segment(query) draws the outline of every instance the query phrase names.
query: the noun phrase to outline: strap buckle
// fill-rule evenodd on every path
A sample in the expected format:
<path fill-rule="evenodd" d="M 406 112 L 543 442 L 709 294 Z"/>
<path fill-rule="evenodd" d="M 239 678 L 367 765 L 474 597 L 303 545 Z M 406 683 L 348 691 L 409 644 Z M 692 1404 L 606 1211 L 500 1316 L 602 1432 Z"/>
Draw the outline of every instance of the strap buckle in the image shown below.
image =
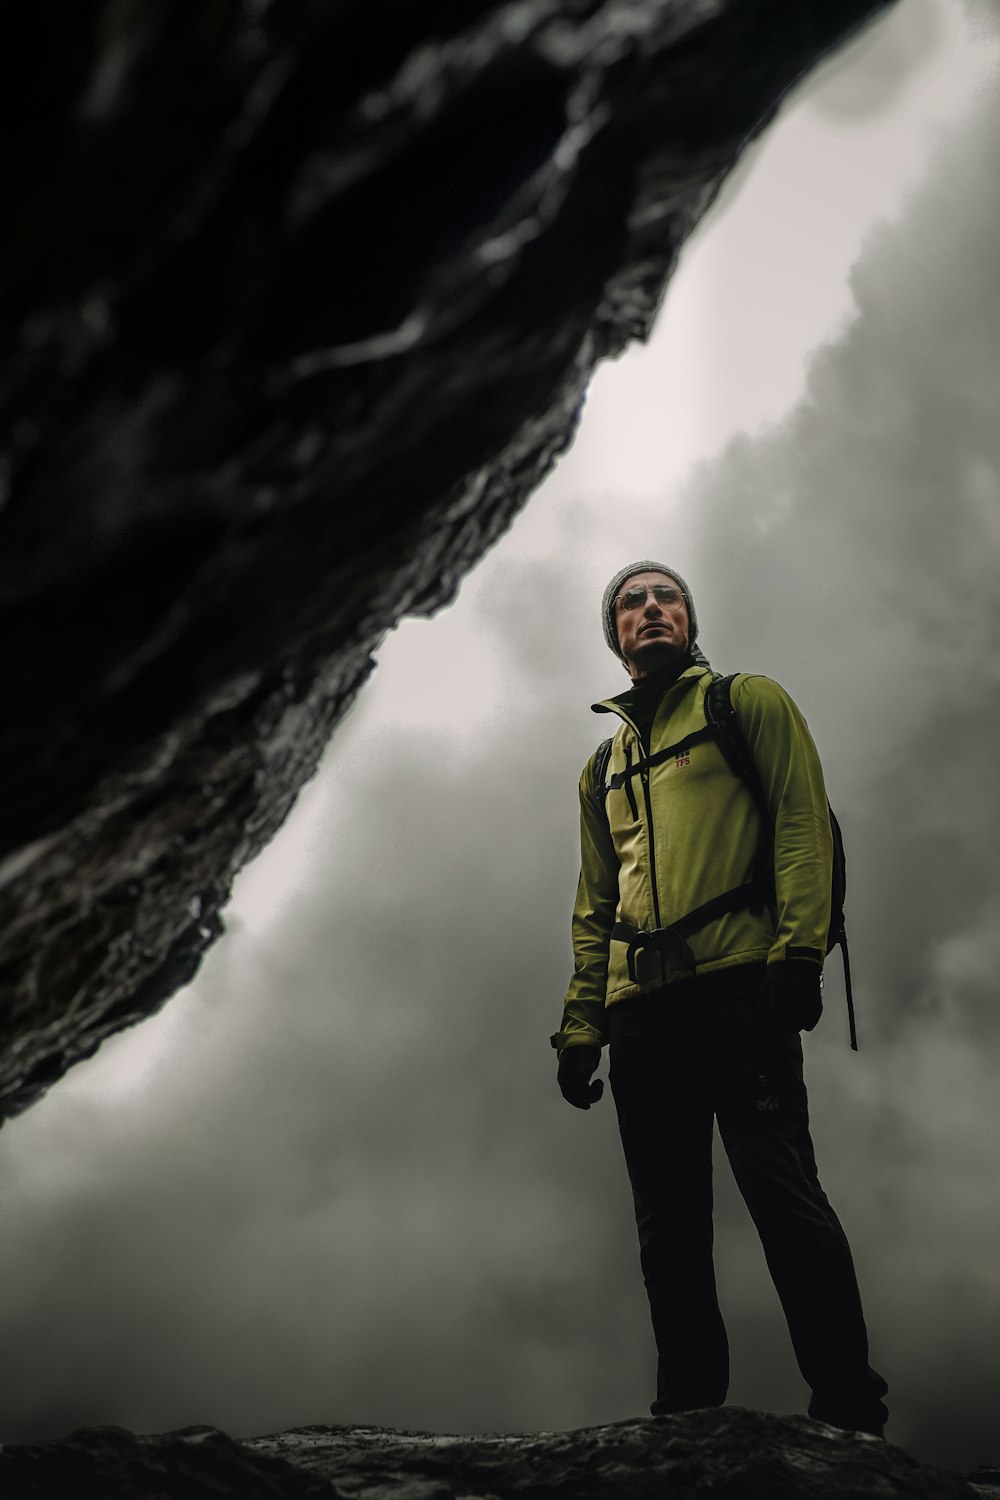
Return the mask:
<path fill-rule="evenodd" d="M 665 980 L 662 952 L 655 933 L 638 929 L 628 943 L 626 956 L 629 978 L 634 983 L 645 983 L 652 980 L 659 984 L 664 984 Z"/>

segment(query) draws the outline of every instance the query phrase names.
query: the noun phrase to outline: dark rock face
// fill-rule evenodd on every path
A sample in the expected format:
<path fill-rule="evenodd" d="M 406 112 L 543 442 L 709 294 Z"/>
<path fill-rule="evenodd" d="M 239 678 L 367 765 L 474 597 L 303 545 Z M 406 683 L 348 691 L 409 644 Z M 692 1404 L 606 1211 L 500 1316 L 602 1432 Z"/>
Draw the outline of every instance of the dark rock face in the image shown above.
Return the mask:
<path fill-rule="evenodd" d="M 238 868 L 271 838 L 370 668 L 370 651 L 402 612 L 431 612 L 508 523 L 569 441 L 593 364 L 647 332 L 680 246 L 743 147 L 798 75 L 887 0 L 439 0 L 431 6 L 267 0 L 189 6 L 40 0 L 5 16 L 3 103 L 14 148 L 4 155 L 0 513 L 0 760 L 5 794 L 0 802 L 0 1116 L 24 1108 L 107 1035 L 148 1015 L 196 972 Z"/>
<path fill-rule="evenodd" d="M 238 1443 L 208 1428 L 144 1439 L 116 1429 L 84 1430 L 62 1441 L 0 1451 L 0 1484 L 9 1500 L 29 1500 L 45 1495 L 130 1500 L 182 1497 L 335 1496 L 361 1500 L 589 1500 L 705 1500 L 976 1500 L 980 1492 L 957 1474 L 920 1465 L 902 1450 L 873 1438 L 845 1433 L 802 1417 L 776 1417 L 735 1407 L 656 1419 L 643 1419 L 565 1433 L 535 1433 L 464 1438 L 359 1427 L 311 1427 Z"/>
<path fill-rule="evenodd" d="M 326 1481 L 301 1472 L 282 1460 L 249 1451 L 223 1433 L 211 1428 L 192 1428 L 160 1436 L 137 1436 L 118 1428 L 81 1429 L 58 1441 L 0 1449 L 0 1492 L 9 1500 L 202 1500 L 306 1500 L 335 1493 Z"/>

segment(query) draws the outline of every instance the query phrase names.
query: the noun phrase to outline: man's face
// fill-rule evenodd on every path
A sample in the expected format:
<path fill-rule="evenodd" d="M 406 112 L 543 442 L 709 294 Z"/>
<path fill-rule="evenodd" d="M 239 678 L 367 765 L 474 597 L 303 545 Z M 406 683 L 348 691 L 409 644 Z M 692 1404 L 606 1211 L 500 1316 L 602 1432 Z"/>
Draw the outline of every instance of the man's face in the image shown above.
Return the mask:
<path fill-rule="evenodd" d="M 668 575 L 656 572 L 644 572 L 629 577 L 622 585 L 615 603 L 615 617 L 620 647 L 633 680 L 639 680 L 684 652 L 688 646 L 689 617 L 679 583 Z M 654 585 L 672 587 L 679 597 L 675 603 L 658 601 L 653 591 Z M 641 603 L 633 602 L 644 588 L 645 596 Z"/>

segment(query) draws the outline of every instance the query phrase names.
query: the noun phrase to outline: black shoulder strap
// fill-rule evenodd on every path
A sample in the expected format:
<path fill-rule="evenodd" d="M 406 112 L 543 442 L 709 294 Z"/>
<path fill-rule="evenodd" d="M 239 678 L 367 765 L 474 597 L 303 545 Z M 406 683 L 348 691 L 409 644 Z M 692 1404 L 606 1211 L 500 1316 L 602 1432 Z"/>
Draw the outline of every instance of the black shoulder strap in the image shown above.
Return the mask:
<path fill-rule="evenodd" d="M 732 703 L 731 689 L 736 673 L 713 678 L 706 691 L 704 703 L 707 723 L 712 730 L 718 745 L 732 771 L 746 783 L 753 796 L 766 828 L 770 829 L 770 817 L 759 776 Z"/>
<path fill-rule="evenodd" d="M 612 748 L 612 739 L 608 738 L 601 742 L 595 754 L 594 769 L 594 797 L 599 808 L 605 808 L 608 789 L 606 776 Z"/>
<path fill-rule="evenodd" d="M 706 691 L 704 705 L 707 724 L 713 729 L 718 744 L 734 773 L 745 778 L 753 766 L 737 720 L 731 697 L 731 689 L 735 674 L 714 677 Z"/>

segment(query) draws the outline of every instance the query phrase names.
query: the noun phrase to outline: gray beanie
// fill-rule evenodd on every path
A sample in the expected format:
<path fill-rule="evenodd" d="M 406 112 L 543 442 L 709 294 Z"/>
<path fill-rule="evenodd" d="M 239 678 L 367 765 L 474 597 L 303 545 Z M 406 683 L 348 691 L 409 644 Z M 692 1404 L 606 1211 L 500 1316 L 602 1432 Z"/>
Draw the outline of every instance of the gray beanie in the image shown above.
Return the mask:
<path fill-rule="evenodd" d="M 605 639 L 610 649 L 623 661 L 618 639 L 614 608 L 616 599 L 624 582 L 633 575 L 646 572 L 656 572 L 666 574 L 680 586 L 686 603 L 689 622 L 688 652 L 696 662 L 708 663 L 700 651 L 695 649 L 698 626 L 696 611 L 689 586 L 675 569 L 656 561 L 646 559 L 633 563 L 622 569 L 614 575 L 605 590 L 602 603 L 602 621 Z"/>

